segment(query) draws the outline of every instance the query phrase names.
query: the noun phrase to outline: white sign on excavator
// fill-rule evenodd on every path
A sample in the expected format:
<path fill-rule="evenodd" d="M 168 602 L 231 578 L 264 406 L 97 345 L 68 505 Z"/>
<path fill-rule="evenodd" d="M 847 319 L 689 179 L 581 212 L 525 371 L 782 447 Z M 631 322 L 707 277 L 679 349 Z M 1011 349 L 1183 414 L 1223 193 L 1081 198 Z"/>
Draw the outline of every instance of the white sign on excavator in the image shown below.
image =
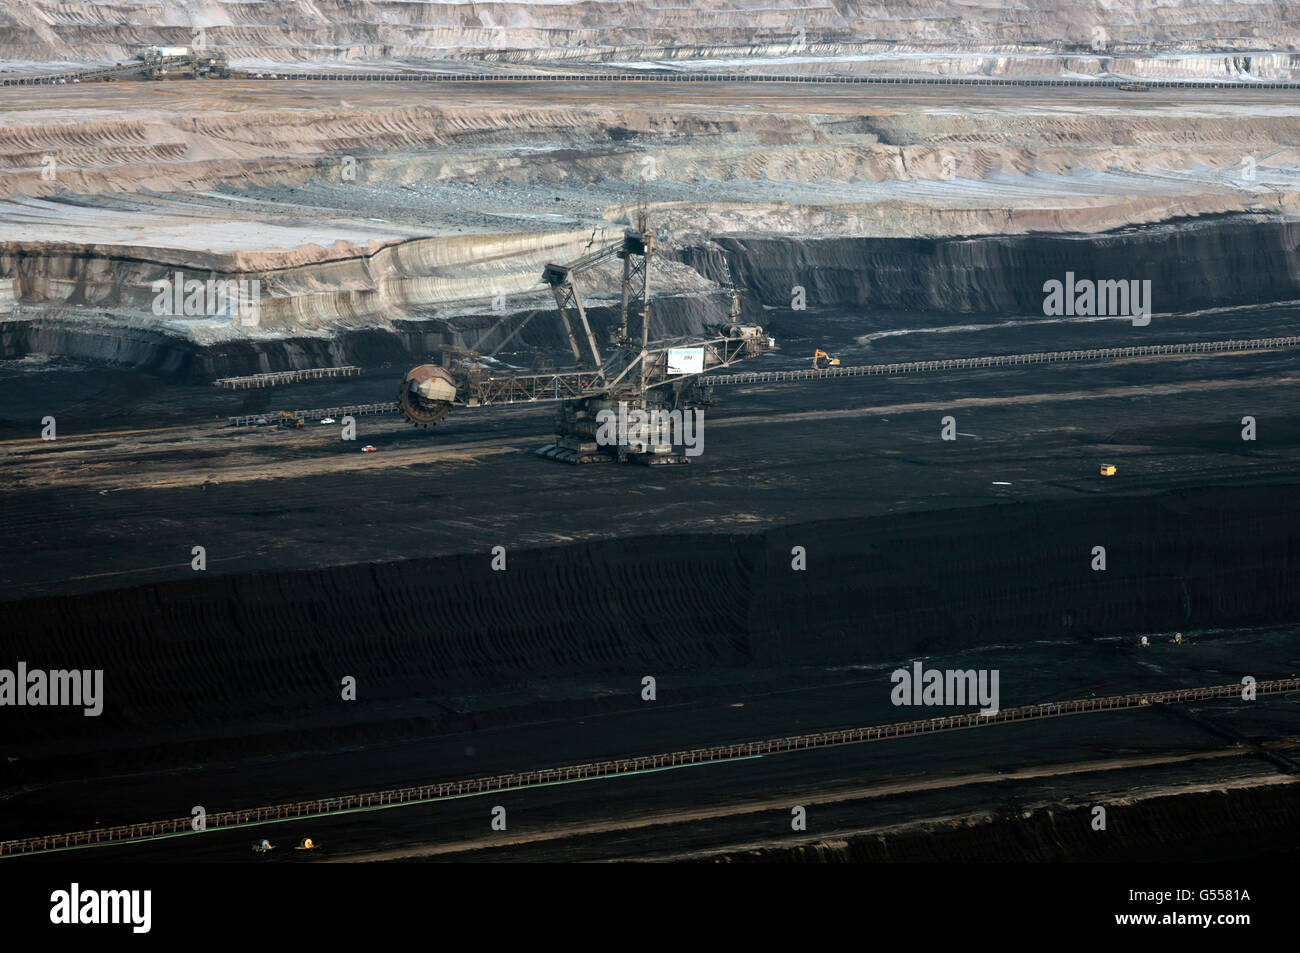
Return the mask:
<path fill-rule="evenodd" d="M 667 371 L 668 375 L 701 373 L 704 368 L 704 350 L 701 346 L 694 348 L 669 348 L 668 353 L 668 362 Z"/>

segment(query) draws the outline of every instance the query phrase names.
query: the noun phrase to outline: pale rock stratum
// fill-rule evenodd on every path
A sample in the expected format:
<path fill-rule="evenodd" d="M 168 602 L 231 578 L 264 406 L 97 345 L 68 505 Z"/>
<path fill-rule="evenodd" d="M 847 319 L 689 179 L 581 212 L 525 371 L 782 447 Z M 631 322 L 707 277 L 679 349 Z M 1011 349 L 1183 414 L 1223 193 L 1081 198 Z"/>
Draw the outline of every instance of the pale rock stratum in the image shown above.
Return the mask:
<path fill-rule="evenodd" d="M 619 231 L 643 194 L 664 251 L 654 284 L 684 328 L 722 314 L 727 271 L 745 271 L 744 246 L 731 244 L 726 266 L 715 260 L 727 237 L 764 236 L 788 240 L 793 258 L 817 256 L 799 244 L 828 237 L 900 239 L 1102 233 L 1213 216 L 1248 215 L 1284 222 L 1295 213 L 1300 110 L 1293 97 L 1255 88 L 1261 80 L 1292 79 L 1300 8 L 1291 4 L 1094 2 L 1078 4 L 730 2 L 697 7 L 603 2 L 505 4 L 328 2 L 65 3 L 8 0 L 0 6 L 0 70 L 26 74 L 123 61 L 146 45 L 200 43 L 227 51 L 235 68 L 284 72 L 369 69 L 456 72 L 590 69 L 872 74 L 1231 79 L 1241 92 L 728 84 L 415 84 L 224 80 L 113 83 L 0 89 L 0 277 L 13 279 L 21 307 L 10 325 L 34 321 L 145 329 L 203 345 L 235 338 L 330 337 L 347 328 L 389 329 L 404 320 L 496 320 L 487 303 L 506 295 L 508 311 L 547 307 L 539 270 Z M 157 313 L 153 284 L 181 269 L 197 277 L 258 279 L 265 301 L 257 326 Z M 591 277 L 592 304 L 611 303 L 616 277 L 613 268 Z M 11 334 L 10 356 L 21 356 L 41 334 Z"/>

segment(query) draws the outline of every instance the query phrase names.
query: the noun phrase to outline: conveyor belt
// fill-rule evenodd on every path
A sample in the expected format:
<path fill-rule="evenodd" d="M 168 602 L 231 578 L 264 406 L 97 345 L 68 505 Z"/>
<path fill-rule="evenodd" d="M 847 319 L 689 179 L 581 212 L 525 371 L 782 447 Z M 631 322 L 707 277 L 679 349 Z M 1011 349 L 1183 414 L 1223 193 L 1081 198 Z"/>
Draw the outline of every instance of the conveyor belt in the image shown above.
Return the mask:
<path fill-rule="evenodd" d="M 1242 684 L 1212 686 L 1079 699 L 1009 708 L 987 715 L 977 712 L 858 728 L 841 729 L 770 739 L 483 777 L 207 814 L 206 831 L 256 826 L 271 823 L 379 809 L 474 795 L 621 776 L 715 762 L 736 761 L 784 753 L 908 737 L 1071 715 L 1243 697 Z M 34 854 L 195 834 L 190 816 L 91 830 L 0 841 L 0 857 Z M 1255 697 L 1300 692 L 1300 677 L 1254 682 Z"/>

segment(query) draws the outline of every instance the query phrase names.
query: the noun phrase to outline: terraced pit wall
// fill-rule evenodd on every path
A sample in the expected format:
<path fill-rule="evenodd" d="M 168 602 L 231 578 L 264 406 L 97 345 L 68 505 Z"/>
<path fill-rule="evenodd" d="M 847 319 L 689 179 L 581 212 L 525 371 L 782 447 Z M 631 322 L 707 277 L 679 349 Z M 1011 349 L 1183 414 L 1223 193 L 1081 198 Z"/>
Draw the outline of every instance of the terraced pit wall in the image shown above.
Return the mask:
<path fill-rule="evenodd" d="M 581 683 L 655 674 L 663 685 L 675 673 L 818 664 L 899 664 L 919 654 L 997 643 L 1278 624 L 1300 620 L 1300 500 L 1295 486 L 1178 491 L 1161 495 L 1008 505 L 787 527 L 760 535 L 663 536 L 510 552 L 507 572 L 492 572 L 488 553 L 255 576 L 215 576 L 95 594 L 1 604 L 7 632 L 4 667 L 105 669 L 105 708 L 100 717 L 86 720 L 78 709 L 10 708 L 7 753 L 22 758 L 22 771 L 66 770 L 40 759 L 76 753 L 75 764 L 104 759 L 120 768 L 148 745 L 184 745 L 185 757 L 252 735 L 282 735 L 301 745 L 383 723 L 450 729 L 488 708 L 474 697 L 527 685 L 526 697 L 591 701 Z M 357 678 L 358 701 L 342 703 L 340 681 L 346 674 Z M 1090 570 L 1092 546 L 1107 546 L 1108 571 Z M 791 549 L 806 547 L 807 571 L 791 569 Z"/>
<path fill-rule="evenodd" d="M 1150 280 L 1155 313 L 1300 299 L 1300 222 L 1250 216 L 1225 216 L 1094 235 L 1040 235 L 945 239 L 722 237 L 670 253 L 713 282 L 725 284 L 729 270 L 743 296 L 745 318 L 765 322 L 764 307 L 789 310 L 795 286 L 804 287 L 809 310 L 852 308 L 995 315 L 1043 313 L 1043 283 L 1049 279 Z M 125 294 L 143 311 L 152 297 L 149 282 L 175 272 L 175 266 L 123 260 L 109 263 L 64 248 L 0 250 L 0 272 L 16 272 L 24 299 L 47 308 L 0 324 L 0 360 L 47 353 L 140 369 L 189 381 L 316 366 L 422 362 L 445 346 L 492 348 L 515 324 L 508 320 L 493 334 L 487 334 L 504 316 L 487 309 L 444 318 L 379 292 L 338 291 L 297 298 L 269 299 L 256 336 L 207 329 L 189 338 L 148 319 L 93 315 L 96 300 Z M 727 318 L 727 298 L 721 293 L 661 294 L 654 301 L 656 327 L 664 336 L 693 334 Z M 547 299 L 534 302 L 542 312 L 511 345 L 563 352 L 566 345 Z M 616 307 L 590 301 L 588 315 L 603 340 L 618 321 Z M 316 268 L 339 269 L 337 264 L 300 266 L 297 276 L 276 281 L 310 285 Z M 186 277 L 207 280 L 214 272 L 194 269 Z M 512 306 L 517 322 L 533 311 Z M 98 284 L 103 273 L 114 276 L 107 286 Z"/>
<path fill-rule="evenodd" d="M 1300 222 L 1239 216 L 1222 216 L 1123 230 L 1097 235 L 1038 235 L 937 239 L 840 238 L 799 241 L 762 237 L 719 237 L 713 246 L 694 246 L 683 251 L 681 259 L 712 279 L 722 280 L 724 256 L 738 284 L 764 305 L 789 309 L 794 286 L 804 287 L 808 307 L 853 307 L 977 314 L 1042 314 L 1045 281 L 1074 273 L 1076 280 L 1150 280 L 1155 311 L 1177 311 L 1295 299 L 1300 291 Z"/>
<path fill-rule="evenodd" d="M 444 347 L 478 348 L 487 353 L 536 309 L 462 315 L 450 319 L 371 316 L 370 326 L 305 334 L 232 336 L 213 344 L 202 344 L 173 333 L 122 318 L 89 316 L 84 310 L 56 309 L 25 313 L 20 320 L 0 320 L 0 360 L 20 359 L 30 354 L 52 355 L 146 372 L 179 382 L 199 383 L 222 377 L 351 364 L 368 367 L 389 363 L 403 366 L 435 358 Z M 654 298 L 655 328 L 665 337 L 699 334 L 705 327 L 726 321 L 729 306 L 724 294 L 705 296 L 665 295 Z M 510 352 L 521 348 L 566 353 L 569 346 L 554 315 L 554 303 L 538 302 L 540 313 L 507 345 Z M 587 317 L 602 341 L 607 339 L 620 318 L 613 306 L 588 306 Z M 484 338 L 498 323 L 501 330 Z"/>
<path fill-rule="evenodd" d="M 415 4 L 376 0 L 323 0 L 307 5 L 281 0 L 256 3 L 216 0 L 183 7 L 162 7 L 142 17 L 136 4 L 118 0 L 90 4 L 29 0 L 9 4 L 0 17 L 0 40 L 14 59 L 114 61 L 132 55 L 142 44 L 176 45 L 192 42 L 192 28 L 204 27 L 208 44 L 228 51 L 232 58 L 274 63 L 416 61 L 438 58 L 661 59 L 670 54 L 686 59 L 752 55 L 824 55 L 868 49 L 921 60 L 931 70 L 938 64 L 915 54 L 964 52 L 972 63 L 1006 70 L 1017 54 L 1096 50 L 1095 28 L 1103 25 L 1107 53 L 1148 53 L 1141 61 L 1154 69 L 1190 71 L 1179 59 L 1153 55 L 1168 50 L 1203 54 L 1199 59 L 1251 62 L 1251 56 L 1230 57 L 1230 50 L 1254 55 L 1253 70 L 1267 76 L 1260 50 L 1293 51 L 1300 33 L 1293 7 L 1286 4 L 1244 4 L 1227 0 L 1174 0 L 1150 7 L 1104 1 L 1069 5 L 1050 0 L 1030 6 L 944 0 L 849 0 L 823 5 L 767 0 L 733 0 L 697 6 L 587 0 L 569 3 L 448 2 Z"/>

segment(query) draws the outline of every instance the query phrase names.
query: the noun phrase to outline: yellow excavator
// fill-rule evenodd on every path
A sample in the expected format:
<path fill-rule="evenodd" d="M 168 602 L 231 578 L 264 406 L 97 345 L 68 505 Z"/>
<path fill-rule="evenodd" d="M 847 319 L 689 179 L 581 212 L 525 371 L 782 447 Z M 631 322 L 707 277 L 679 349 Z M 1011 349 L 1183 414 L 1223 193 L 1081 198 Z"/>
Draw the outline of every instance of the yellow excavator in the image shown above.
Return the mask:
<path fill-rule="evenodd" d="M 820 349 L 816 349 L 813 356 L 813 369 L 821 369 L 825 367 L 839 366 L 841 361 L 837 358 L 833 358 L 826 352 Z M 824 364 L 820 363 L 822 359 L 826 360 Z"/>

